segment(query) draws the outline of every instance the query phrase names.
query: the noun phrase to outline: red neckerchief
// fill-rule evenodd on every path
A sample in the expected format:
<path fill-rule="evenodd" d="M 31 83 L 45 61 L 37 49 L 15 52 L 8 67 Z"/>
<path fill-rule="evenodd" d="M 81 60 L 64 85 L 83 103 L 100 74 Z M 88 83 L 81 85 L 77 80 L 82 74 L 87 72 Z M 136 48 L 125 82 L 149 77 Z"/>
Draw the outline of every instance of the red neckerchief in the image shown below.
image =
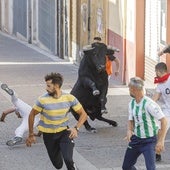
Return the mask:
<path fill-rule="evenodd" d="M 154 84 L 159 83 L 161 83 L 165 81 L 169 78 L 170 74 L 170 73 L 167 74 L 161 77 L 155 77 L 154 80 Z"/>

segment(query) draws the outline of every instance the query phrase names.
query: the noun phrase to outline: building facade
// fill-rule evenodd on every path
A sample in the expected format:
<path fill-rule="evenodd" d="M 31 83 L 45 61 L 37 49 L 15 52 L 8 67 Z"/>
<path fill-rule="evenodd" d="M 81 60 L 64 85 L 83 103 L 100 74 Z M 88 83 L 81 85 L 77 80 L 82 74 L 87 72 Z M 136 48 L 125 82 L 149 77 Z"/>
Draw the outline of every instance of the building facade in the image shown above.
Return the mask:
<path fill-rule="evenodd" d="M 114 45 L 119 47 L 122 53 L 119 57 L 121 61 L 122 70 L 121 79 L 122 82 L 127 84 L 130 77 L 135 76 L 139 76 L 148 81 L 153 82 L 155 74 L 155 65 L 157 62 L 164 61 L 170 67 L 170 61 L 169 54 L 159 57 L 157 56 L 157 52 L 159 48 L 163 48 L 166 44 L 170 43 L 170 31 L 169 33 L 170 25 L 170 20 L 168 20 L 168 15 L 170 12 L 170 1 L 168 0 L 132 0 L 109 0 L 109 12 L 108 16 L 109 18 L 108 33 L 107 40 L 108 44 Z"/>

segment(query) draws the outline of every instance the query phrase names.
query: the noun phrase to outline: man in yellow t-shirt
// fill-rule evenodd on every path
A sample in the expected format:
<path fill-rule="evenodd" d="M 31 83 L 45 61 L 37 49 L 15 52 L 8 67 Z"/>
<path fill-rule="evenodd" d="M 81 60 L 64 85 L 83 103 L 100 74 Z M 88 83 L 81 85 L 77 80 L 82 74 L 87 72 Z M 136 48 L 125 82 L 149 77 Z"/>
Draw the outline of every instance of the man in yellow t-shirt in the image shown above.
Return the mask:
<path fill-rule="evenodd" d="M 51 73 L 45 76 L 46 86 L 47 93 L 38 98 L 30 113 L 29 118 L 29 135 L 26 141 L 27 146 L 31 146 L 32 143 L 35 143 L 35 138 L 33 130 L 34 117 L 39 113 L 41 113 L 38 129 L 42 132 L 43 136 L 44 143 L 46 147 L 48 154 L 53 165 L 57 169 L 61 169 L 63 165 L 63 158 L 68 170 L 75 170 L 73 159 L 73 154 L 74 140 L 72 140 L 78 136 L 78 131 L 79 129 L 87 119 L 87 115 L 82 106 L 76 98 L 71 94 L 66 94 L 62 92 L 61 87 L 63 83 L 63 78 L 61 74 L 57 73 Z M 69 128 L 69 119 L 68 114 L 70 111 L 71 108 L 80 115 L 79 119 L 77 123 L 73 128 Z"/>

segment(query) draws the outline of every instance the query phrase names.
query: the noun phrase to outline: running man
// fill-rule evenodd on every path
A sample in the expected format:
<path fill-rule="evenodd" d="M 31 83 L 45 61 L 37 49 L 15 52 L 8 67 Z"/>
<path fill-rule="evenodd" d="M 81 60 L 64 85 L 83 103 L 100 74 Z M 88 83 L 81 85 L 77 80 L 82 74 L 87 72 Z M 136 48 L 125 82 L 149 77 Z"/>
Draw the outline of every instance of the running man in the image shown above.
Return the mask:
<path fill-rule="evenodd" d="M 158 104 L 148 97 L 144 95 L 144 83 L 142 79 L 138 77 L 134 77 L 130 79 L 129 88 L 130 95 L 133 99 L 130 101 L 129 106 L 129 116 L 128 121 L 127 134 L 126 138 L 129 143 L 125 154 L 123 163 L 122 168 L 124 170 L 136 170 L 135 165 L 139 156 L 143 154 L 145 161 L 146 169 L 149 170 L 156 170 L 155 161 L 155 150 L 157 154 L 158 153 L 161 153 L 164 149 L 164 145 L 167 128 L 167 122 L 165 116 L 162 111 Z"/>

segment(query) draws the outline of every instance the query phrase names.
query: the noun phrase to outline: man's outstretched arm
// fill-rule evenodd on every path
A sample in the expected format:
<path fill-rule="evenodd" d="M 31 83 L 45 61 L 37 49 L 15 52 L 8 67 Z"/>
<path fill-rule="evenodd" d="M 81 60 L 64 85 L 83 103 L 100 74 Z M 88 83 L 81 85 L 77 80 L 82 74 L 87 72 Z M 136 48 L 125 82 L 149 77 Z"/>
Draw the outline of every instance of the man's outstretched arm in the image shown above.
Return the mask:
<path fill-rule="evenodd" d="M 166 45 L 162 50 L 158 52 L 158 55 L 159 57 L 166 53 L 170 53 L 170 45 Z"/>
<path fill-rule="evenodd" d="M 5 118 L 7 115 L 16 111 L 16 108 L 14 107 L 11 108 L 4 111 L 3 112 L 0 118 L 0 121 L 4 122 Z"/>

